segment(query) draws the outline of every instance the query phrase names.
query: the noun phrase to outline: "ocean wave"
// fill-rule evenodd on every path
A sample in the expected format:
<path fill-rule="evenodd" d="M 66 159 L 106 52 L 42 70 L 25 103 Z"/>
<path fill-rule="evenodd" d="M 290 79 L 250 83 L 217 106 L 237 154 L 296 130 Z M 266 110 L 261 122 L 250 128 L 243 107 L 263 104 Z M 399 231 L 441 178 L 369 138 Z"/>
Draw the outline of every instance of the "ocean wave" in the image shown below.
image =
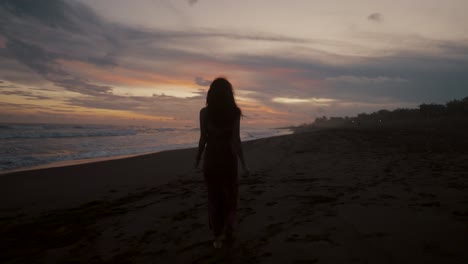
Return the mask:
<path fill-rule="evenodd" d="M 40 124 L 8 124 L 2 123 L 0 129 L 0 167 L 0 172 L 20 168 L 24 168 L 64 161 L 138 154 L 181 148 L 196 147 L 199 138 L 199 128 L 184 128 L 128 126 L 86 125 Z M 251 140 L 259 138 L 280 135 L 289 132 L 285 130 L 271 129 L 244 128 L 241 132 L 241 140 Z M 61 138 L 61 140 L 51 140 L 54 138 Z"/>
<path fill-rule="evenodd" d="M 40 130 L 45 129 L 45 127 L 41 125 L 32 125 L 14 124 L 1 124 L 0 127 L 0 129 L 5 129 L 22 130 Z"/>
<path fill-rule="evenodd" d="M 27 155 L 23 156 L 6 156 L 0 158 L 0 172 L 23 168 L 34 167 L 40 165 L 57 163 L 58 162 L 78 160 L 84 160 L 98 158 L 116 157 L 123 156 L 159 152 L 157 151 L 170 150 L 191 147 L 195 147 L 195 142 L 190 144 L 168 144 L 159 146 L 155 146 L 134 148 L 115 149 L 111 149 L 88 151 L 79 152 L 62 155 L 43 155 L 31 156 Z"/>
<path fill-rule="evenodd" d="M 89 130 L 87 131 L 18 131 L 16 132 L 12 131 L 8 133 L 0 133 L 0 139 L 27 139 L 50 138 L 65 138 L 88 137 L 100 137 L 123 136 L 129 136 L 138 134 L 133 130 L 113 130 L 98 131 Z"/>
<path fill-rule="evenodd" d="M 178 130 L 180 129 L 172 128 L 152 128 L 151 130 L 158 132 L 169 132 Z"/>

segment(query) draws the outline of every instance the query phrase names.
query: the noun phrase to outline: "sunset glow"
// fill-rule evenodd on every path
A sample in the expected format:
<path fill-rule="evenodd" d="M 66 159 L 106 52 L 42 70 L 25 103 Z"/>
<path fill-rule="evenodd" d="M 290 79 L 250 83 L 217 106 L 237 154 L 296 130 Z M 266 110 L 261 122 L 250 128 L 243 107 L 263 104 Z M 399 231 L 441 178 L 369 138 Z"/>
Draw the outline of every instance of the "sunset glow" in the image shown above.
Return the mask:
<path fill-rule="evenodd" d="M 208 0 L 190 1 L 140 0 L 136 2 L 104 0 L 48 0 L 32 6 L 26 1 L 5 1 L 0 4 L 0 122 L 53 122 L 64 121 L 82 123 L 104 122 L 122 124 L 197 126 L 198 111 L 204 106 L 209 83 L 216 77 L 225 76 L 233 83 L 237 101 L 244 111 L 246 124 L 253 126 L 283 126 L 311 122 L 318 116 L 350 116 L 362 112 L 418 106 L 422 102 L 441 102 L 464 97 L 468 91 L 468 34 L 461 25 L 468 24 L 468 18 L 463 11 L 468 9 L 467 1 L 395 1 L 389 2 L 362 0 L 345 3 L 338 1 L 319 2 L 315 1 L 272 2 L 254 1 L 247 3 Z"/>
<path fill-rule="evenodd" d="M 302 99 L 296 98 L 283 98 L 279 97 L 277 98 L 273 98 L 274 103 L 275 102 L 288 104 L 305 103 L 313 103 L 319 105 L 323 105 L 325 106 L 332 102 L 337 101 L 333 99 L 319 98 L 306 98 Z"/>

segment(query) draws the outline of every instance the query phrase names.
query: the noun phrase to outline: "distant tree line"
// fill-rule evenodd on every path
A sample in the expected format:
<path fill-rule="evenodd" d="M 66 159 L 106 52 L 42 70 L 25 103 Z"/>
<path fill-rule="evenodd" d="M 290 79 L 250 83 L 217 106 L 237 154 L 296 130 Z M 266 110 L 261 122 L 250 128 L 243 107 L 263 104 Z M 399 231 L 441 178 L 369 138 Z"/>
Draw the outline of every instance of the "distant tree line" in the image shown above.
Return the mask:
<path fill-rule="evenodd" d="M 333 117 L 327 118 L 326 116 L 320 117 L 315 119 L 314 123 L 301 125 L 302 128 L 313 127 L 331 127 L 345 125 L 359 125 L 363 123 L 379 123 L 393 121 L 425 120 L 445 118 L 468 118 L 468 96 L 460 100 L 451 100 L 445 104 L 425 103 L 419 105 L 419 108 L 413 109 L 399 108 L 392 111 L 383 109 L 369 114 L 365 113 L 361 113 L 354 117 Z"/>

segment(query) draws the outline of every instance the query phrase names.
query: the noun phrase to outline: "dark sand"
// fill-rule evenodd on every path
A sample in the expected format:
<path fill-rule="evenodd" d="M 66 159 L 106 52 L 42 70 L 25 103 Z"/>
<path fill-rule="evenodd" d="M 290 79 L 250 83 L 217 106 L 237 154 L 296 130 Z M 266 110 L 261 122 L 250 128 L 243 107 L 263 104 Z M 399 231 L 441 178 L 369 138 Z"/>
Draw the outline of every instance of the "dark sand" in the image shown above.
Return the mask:
<path fill-rule="evenodd" d="M 463 130 L 453 130 L 446 127 L 430 128 L 332 129 L 258 140 L 244 143 L 246 155 L 253 173 L 249 178 L 240 177 L 240 200 L 237 239 L 232 247 L 215 250 L 212 246 L 208 225 L 206 193 L 201 174 L 192 169 L 195 149 L 171 151 L 124 159 L 0 175 L 0 263 L 318 263 L 468 263 L 468 139 Z"/>

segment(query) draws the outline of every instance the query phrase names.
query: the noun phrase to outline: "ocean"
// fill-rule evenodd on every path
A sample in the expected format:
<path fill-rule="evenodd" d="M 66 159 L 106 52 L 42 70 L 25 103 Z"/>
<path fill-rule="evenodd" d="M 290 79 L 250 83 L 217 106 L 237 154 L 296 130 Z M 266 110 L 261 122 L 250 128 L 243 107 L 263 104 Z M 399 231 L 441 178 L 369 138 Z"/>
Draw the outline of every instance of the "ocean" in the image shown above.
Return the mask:
<path fill-rule="evenodd" d="M 199 137 L 199 129 L 187 127 L 183 128 L 155 128 L 140 126 L 83 125 L 65 124 L 0 124 L 0 172 L 37 167 L 61 162 L 91 160 L 99 158 L 112 158 L 122 156 L 135 155 L 197 146 Z M 241 128 L 241 139 L 244 141 L 293 133 L 287 129 L 251 128 Z"/>

